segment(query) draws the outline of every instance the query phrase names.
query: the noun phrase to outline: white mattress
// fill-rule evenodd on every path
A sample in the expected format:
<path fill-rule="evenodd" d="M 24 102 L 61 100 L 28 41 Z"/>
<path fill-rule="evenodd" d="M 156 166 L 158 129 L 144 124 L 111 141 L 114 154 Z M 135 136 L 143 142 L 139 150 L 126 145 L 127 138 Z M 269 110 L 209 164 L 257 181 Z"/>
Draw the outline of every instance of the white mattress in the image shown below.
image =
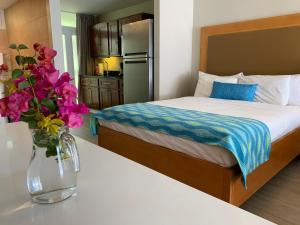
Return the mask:
<path fill-rule="evenodd" d="M 177 108 L 194 110 L 232 116 L 237 116 L 259 120 L 265 123 L 270 130 L 272 142 L 292 131 L 300 126 L 300 106 L 284 106 L 253 102 L 237 101 L 217 99 L 198 97 L 185 97 L 175 99 L 152 102 L 152 104 Z M 180 138 L 139 128 L 132 127 L 112 122 L 105 122 L 101 121 L 100 125 L 138 138 L 150 143 L 165 147 L 177 151 L 205 160 L 212 162 L 224 167 L 231 167 L 237 163 L 235 157 L 227 150 L 221 147 L 211 146 Z"/>

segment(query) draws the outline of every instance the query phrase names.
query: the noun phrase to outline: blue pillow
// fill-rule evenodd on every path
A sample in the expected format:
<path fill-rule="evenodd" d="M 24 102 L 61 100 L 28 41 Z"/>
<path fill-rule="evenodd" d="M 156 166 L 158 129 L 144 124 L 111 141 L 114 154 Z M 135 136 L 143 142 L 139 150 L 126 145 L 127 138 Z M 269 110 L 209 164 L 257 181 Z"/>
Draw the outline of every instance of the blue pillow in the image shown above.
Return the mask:
<path fill-rule="evenodd" d="M 252 101 L 254 100 L 255 94 L 257 88 L 257 84 L 238 84 L 228 83 L 214 82 L 213 84 L 213 88 L 212 92 L 210 96 L 211 98 L 228 99 L 233 100 Z"/>

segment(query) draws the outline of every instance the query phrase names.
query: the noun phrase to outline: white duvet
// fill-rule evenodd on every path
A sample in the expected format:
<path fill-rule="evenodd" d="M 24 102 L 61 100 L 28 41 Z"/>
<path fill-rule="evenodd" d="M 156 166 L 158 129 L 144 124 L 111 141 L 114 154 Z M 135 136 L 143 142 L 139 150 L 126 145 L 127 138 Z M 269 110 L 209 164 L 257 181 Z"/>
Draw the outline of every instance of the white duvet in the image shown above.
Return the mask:
<path fill-rule="evenodd" d="M 255 119 L 264 122 L 270 130 L 272 142 L 276 140 L 299 127 L 300 127 L 300 106 L 286 106 L 274 105 L 263 103 L 227 100 L 199 97 L 185 97 L 175 99 L 152 102 L 152 104 L 177 108 L 184 109 L 194 110 L 225 115 L 242 117 Z M 180 138 L 164 134 L 154 132 L 139 128 L 137 128 L 110 122 L 105 122 L 101 121 L 100 124 L 105 127 L 136 137 L 150 143 L 158 145 L 196 157 L 205 160 L 212 162 L 224 167 L 230 167 L 236 164 L 236 161 L 233 155 L 227 150 L 221 147 L 211 146 Z"/>

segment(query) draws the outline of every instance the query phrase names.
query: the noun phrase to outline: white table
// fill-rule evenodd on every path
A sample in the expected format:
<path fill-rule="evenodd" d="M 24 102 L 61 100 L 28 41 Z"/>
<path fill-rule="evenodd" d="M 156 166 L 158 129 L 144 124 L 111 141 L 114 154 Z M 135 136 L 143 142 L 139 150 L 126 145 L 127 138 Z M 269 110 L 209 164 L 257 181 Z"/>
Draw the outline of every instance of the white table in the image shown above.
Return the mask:
<path fill-rule="evenodd" d="M 81 159 L 81 171 L 78 176 L 78 187 L 76 195 L 65 201 L 50 205 L 40 205 L 32 203 L 26 189 L 26 168 L 28 164 L 31 152 L 31 138 L 25 124 L 20 123 L 1 126 L 0 128 L 0 225 L 61 225 L 65 224 L 76 225 L 203 225 L 271 225 L 272 223 L 226 203 L 174 180 L 136 163 L 76 137 Z"/>

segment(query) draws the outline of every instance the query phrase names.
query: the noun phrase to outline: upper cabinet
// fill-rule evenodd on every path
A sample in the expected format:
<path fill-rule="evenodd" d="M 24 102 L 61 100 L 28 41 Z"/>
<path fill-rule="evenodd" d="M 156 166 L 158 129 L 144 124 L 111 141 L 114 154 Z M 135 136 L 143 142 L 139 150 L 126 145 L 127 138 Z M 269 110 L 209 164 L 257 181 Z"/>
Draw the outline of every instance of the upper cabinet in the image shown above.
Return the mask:
<path fill-rule="evenodd" d="M 121 56 L 121 45 L 122 27 L 123 25 L 134 22 L 146 19 L 153 18 L 153 15 L 144 13 L 142 13 L 119 19 L 118 21 L 105 22 L 99 23 L 92 26 L 90 31 L 91 33 L 91 51 L 92 57 L 96 58 L 114 56 Z"/>
<path fill-rule="evenodd" d="M 117 56 L 121 55 L 120 46 L 119 26 L 118 21 L 108 22 L 109 34 L 109 48 L 110 56 Z"/>
<path fill-rule="evenodd" d="M 90 31 L 91 33 L 91 53 L 93 57 L 106 57 L 110 55 L 109 48 L 109 32 L 108 23 L 104 22 L 106 23 L 99 23 L 92 26 Z"/>

